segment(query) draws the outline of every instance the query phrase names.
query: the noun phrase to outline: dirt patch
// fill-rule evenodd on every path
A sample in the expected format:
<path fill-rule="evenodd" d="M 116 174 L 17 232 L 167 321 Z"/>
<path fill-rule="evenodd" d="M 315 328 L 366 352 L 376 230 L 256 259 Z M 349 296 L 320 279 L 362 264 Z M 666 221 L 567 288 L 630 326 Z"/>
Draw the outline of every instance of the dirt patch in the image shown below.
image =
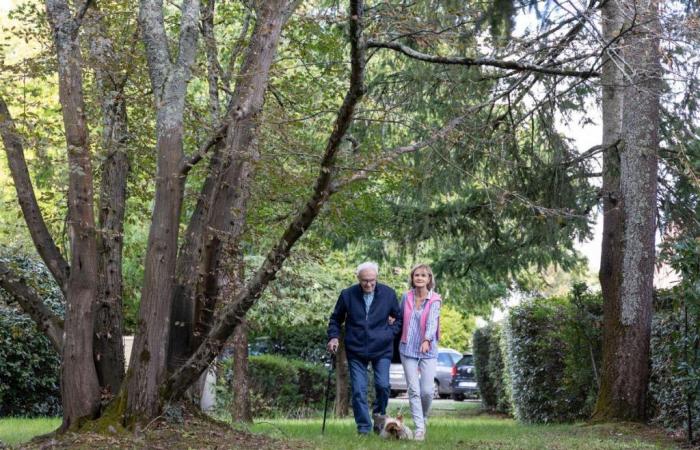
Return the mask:
<path fill-rule="evenodd" d="M 26 450 L 68 449 L 72 450 L 115 449 L 191 450 L 200 449 L 252 449 L 261 450 L 268 449 L 283 450 L 310 449 L 310 445 L 306 442 L 275 439 L 267 436 L 234 429 L 226 423 L 217 421 L 206 416 L 183 413 L 179 418 L 165 417 L 155 420 L 141 431 L 129 432 L 112 429 L 104 434 L 91 432 L 67 433 L 60 435 L 48 435 L 36 438 L 29 442 L 14 448 Z"/>

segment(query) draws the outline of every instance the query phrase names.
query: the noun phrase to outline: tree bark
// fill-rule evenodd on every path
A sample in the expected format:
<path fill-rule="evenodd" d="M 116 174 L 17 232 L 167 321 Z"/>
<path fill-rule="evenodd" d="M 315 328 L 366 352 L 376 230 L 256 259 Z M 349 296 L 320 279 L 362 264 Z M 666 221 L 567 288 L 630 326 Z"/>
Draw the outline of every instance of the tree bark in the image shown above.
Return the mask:
<path fill-rule="evenodd" d="M 349 28 L 351 48 L 351 62 L 350 85 L 338 113 L 321 161 L 320 168 L 312 193 L 309 199 L 289 225 L 279 240 L 268 253 L 266 259 L 241 291 L 225 306 L 221 310 L 209 332 L 197 349 L 184 365 L 171 375 L 164 390 L 165 397 L 171 399 L 180 398 L 188 387 L 209 365 L 221 350 L 225 341 L 230 337 L 236 327 L 259 298 L 269 283 L 273 280 L 285 261 L 294 245 L 310 226 L 331 194 L 335 160 L 342 141 L 351 123 L 356 106 L 364 94 L 365 88 L 363 83 L 365 60 L 361 21 L 363 6 L 361 0 L 350 1 Z"/>
<path fill-rule="evenodd" d="M 262 108 L 264 96 L 269 80 L 269 72 L 282 28 L 289 16 L 293 2 L 288 0 L 261 2 L 256 23 L 226 118 L 229 124 L 224 142 L 216 150 L 196 208 L 187 230 L 185 242 L 181 248 L 177 271 L 178 284 L 175 292 L 174 309 L 176 330 L 172 342 L 178 345 L 171 350 L 170 367 L 176 368 L 189 357 L 209 330 L 212 315 L 219 298 L 219 285 L 226 274 L 221 271 L 222 246 L 227 244 L 231 248 L 237 248 L 237 242 L 244 228 L 250 190 L 248 186 L 252 173 L 252 165 L 259 157 L 255 139 L 258 128 L 257 117 Z"/>
<path fill-rule="evenodd" d="M 603 361 L 600 390 L 593 416 L 594 420 L 641 420 L 645 419 L 646 393 L 649 375 L 649 348 L 652 305 L 657 164 L 661 67 L 659 61 L 658 0 L 644 1 L 625 0 L 620 2 L 605 2 L 603 20 L 606 41 L 611 42 L 624 30 L 624 37 L 608 48 L 609 59 L 603 68 L 603 92 L 604 148 L 612 145 L 619 138 L 620 144 L 615 151 L 606 152 L 604 160 L 604 224 L 600 276 L 604 300 Z"/>
<path fill-rule="evenodd" d="M 64 345 L 62 358 L 61 391 L 63 410 L 62 430 L 77 426 L 84 420 L 96 417 L 99 412 L 100 399 L 97 375 L 93 360 L 93 304 L 97 294 L 97 253 L 93 207 L 93 188 L 91 159 L 82 86 L 82 58 L 78 39 L 79 19 L 73 17 L 65 0 L 46 0 L 47 14 L 52 26 L 58 61 L 59 95 L 67 144 L 69 172 L 68 211 L 68 225 L 70 242 L 71 268 L 67 286 Z"/>
<path fill-rule="evenodd" d="M 246 322 L 244 318 L 236 328 L 233 334 L 233 384 L 232 388 L 233 394 L 233 401 L 231 405 L 231 414 L 234 421 L 252 423 L 252 414 L 250 406 L 248 366 L 248 331 Z"/>
<path fill-rule="evenodd" d="M 161 407 L 159 391 L 165 378 L 175 271 L 180 214 L 184 192 L 184 179 L 179 172 L 184 161 L 183 146 L 183 120 L 186 89 L 197 48 L 199 13 L 199 0 L 184 0 L 181 9 L 179 50 L 175 62 L 171 62 L 164 22 L 162 0 L 141 0 L 139 19 L 145 45 L 150 77 L 154 94 L 157 111 L 156 125 L 157 141 L 157 177 L 155 189 L 155 201 L 145 260 L 144 281 L 139 312 L 139 329 L 136 335 L 130 363 L 127 392 L 126 421 L 133 423 L 147 420 L 158 415 Z"/>
<path fill-rule="evenodd" d="M 100 385 L 104 395 L 115 395 L 119 390 L 124 377 L 124 358 L 122 298 L 123 294 L 122 277 L 123 227 L 125 213 L 129 164 L 127 153 L 128 129 L 126 102 L 123 91 L 127 78 L 119 72 L 125 62 L 117 60 L 112 40 L 106 35 L 99 13 L 90 14 L 86 27 L 90 40 L 90 54 L 93 61 L 98 89 L 102 94 L 101 109 L 103 129 L 102 136 L 102 150 L 104 158 L 100 168 L 101 177 L 99 207 L 98 264 L 98 294 L 95 314 L 94 357 Z"/>

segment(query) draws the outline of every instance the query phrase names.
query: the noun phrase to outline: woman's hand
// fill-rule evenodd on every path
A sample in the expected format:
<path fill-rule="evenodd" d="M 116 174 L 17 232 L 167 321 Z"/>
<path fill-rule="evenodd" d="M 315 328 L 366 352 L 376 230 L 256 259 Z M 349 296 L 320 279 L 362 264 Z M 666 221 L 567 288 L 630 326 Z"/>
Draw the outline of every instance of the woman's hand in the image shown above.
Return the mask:
<path fill-rule="evenodd" d="M 392 326 L 395 323 L 396 319 L 394 317 L 390 316 L 388 318 L 388 325 Z"/>
<path fill-rule="evenodd" d="M 423 353 L 428 353 L 430 350 L 431 344 L 430 346 L 430 341 L 424 340 L 421 344 L 420 348 L 420 352 Z"/>

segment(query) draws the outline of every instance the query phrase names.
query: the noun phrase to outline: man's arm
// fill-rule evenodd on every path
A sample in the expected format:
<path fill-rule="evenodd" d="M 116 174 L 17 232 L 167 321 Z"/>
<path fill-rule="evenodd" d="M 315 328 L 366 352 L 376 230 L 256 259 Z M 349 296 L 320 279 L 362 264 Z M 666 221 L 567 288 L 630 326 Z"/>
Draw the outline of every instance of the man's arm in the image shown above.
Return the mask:
<path fill-rule="evenodd" d="M 341 326 L 345 321 L 347 314 L 347 309 L 346 311 L 342 291 L 330 316 L 327 333 L 329 340 L 327 347 L 329 351 L 334 352 L 337 350 L 339 337 L 341 332 Z"/>
<path fill-rule="evenodd" d="M 393 292 L 393 297 L 392 308 L 390 316 L 396 318 L 392 326 L 393 330 L 395 336 L 402 332 L 402 328 L 403 316 L 401 308 L 395 292 Z"/>

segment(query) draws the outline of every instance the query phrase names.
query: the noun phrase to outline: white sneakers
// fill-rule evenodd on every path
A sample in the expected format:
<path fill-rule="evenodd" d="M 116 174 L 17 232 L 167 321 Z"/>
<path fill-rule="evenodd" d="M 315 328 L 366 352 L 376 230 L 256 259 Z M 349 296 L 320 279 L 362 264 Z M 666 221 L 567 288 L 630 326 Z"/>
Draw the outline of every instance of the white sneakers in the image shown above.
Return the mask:
<path fill-rule="evenodd" d="M 414 440 L 419 441 L 424 441 L 425 437 L 425 432 L 421 431 L 417 431 L 414 435 Z"/>

